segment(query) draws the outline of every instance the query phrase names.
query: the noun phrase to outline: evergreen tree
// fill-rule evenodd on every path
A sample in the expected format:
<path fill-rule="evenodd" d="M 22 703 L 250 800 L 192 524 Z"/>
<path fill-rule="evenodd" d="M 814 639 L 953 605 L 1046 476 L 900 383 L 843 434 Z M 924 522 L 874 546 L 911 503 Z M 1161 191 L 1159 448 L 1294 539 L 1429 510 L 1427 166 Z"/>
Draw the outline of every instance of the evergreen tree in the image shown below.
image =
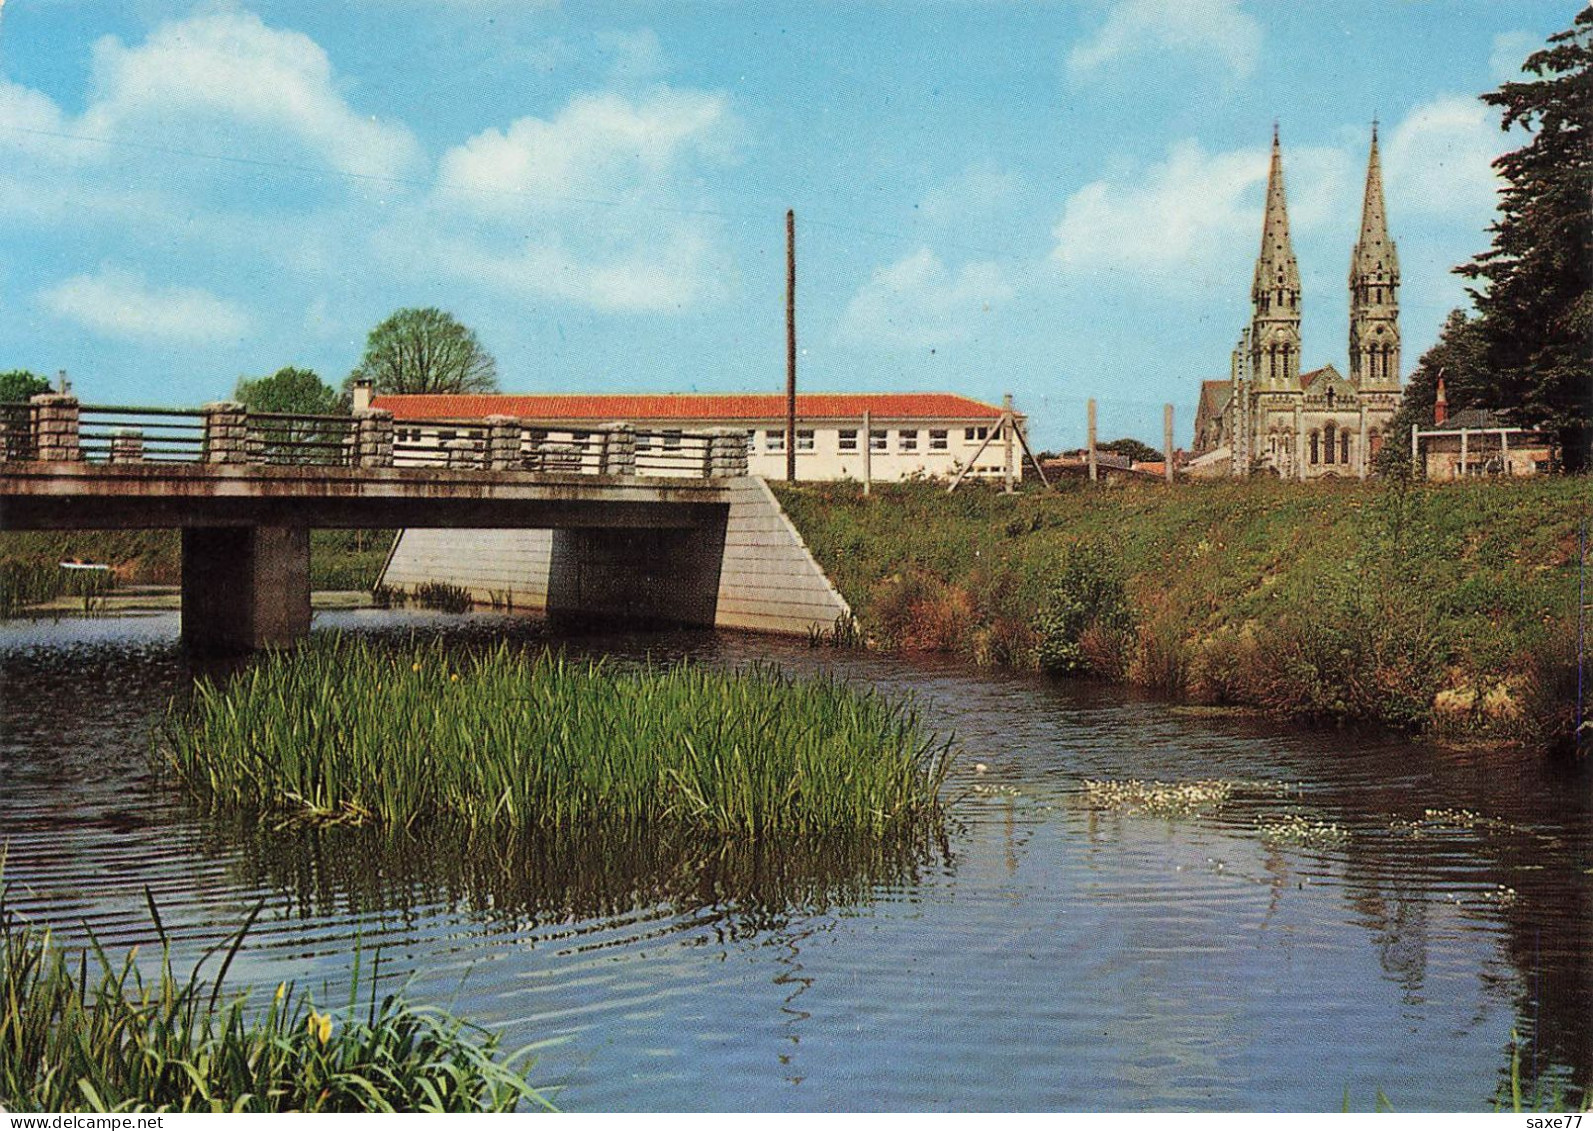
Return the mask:
<path fill-rule="evenodd" d="M 235 400 L 258 412 L 284 413 L 314 415 L 334 415 L 344 411 L 339 395 L 313 371 L 294 367 L 284 367 L 271 376 L 257 379 L 240 378 L 234 393 Z"/>
<path fill-rule="evenodd" d="M 1564 466 L 1573 471 L 1587 467 L 1593 424 L 1593 194 L 1593 9 L 1584 8 L 1567 31 L 1552 36 L 1546 48 L 1528 57 L 1523 69 L 1536 78 L 1505 83 L 1482 99 L 1502 109 L 1502 129 L 1523 126 L 1533 135 L 1528 145 L 1493 162 L 1505 180 L 1491 248 L 1456 270 L 1484 284 L 1472 290 L 1490 371 L 1488 399 L 1523 425 L 1544 427 L 1558 434 Z"/>
<path fill-rule="evenodd" d="M 1422 356 L 1405 387 L 1401 405 L 1385 431 L 1383 445 L 1376 458 L 1376 469 L 1381 474 L 1403 476 L 1410 472 L 1408 439 L 1412 424 L 1426 428 L 1433 427 L 1437 381 L 1442 374 L 1450 412 L 1470 407 L 1493 407 L 1486 343 L 1479 320 L 1458 309 L 1447 317 L 1437 342 Z"/>

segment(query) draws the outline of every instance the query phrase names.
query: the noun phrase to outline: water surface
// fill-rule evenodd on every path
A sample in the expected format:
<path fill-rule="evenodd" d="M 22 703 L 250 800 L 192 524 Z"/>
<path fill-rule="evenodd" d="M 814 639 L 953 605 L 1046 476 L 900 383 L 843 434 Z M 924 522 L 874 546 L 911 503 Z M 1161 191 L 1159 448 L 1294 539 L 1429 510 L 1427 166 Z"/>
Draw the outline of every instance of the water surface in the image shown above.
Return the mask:
<path fill-rule="evenodd" d="M 1498 1092 L 1518 1032 L 1524 1071 L 1577 1097 L 1593 1075 L 1593 817 L 1589 775 L 1509 752 L 1444 749 L 1374 734 L 1306 731 L 1182 710 L 1119 688 L 1052 684 L 1030 676 L 709 633 L 566 640 L 568 648 L 618 656 L 734 665 L 773 659 L 792 672 L 825 669 L 919 702 L 934 728 L 955 734 L 964 752 L 948 788 L 957 801 L 943 837 L 879 849 L 588 842 L 463 847 L 445 835 L 402 840 L 357 830 L 287 832 L 197 813 L 149 771 L 152 720 L 195 674 L 178 649 L 175 614 L 0 624 L 0 828 L 12 906 L 76 940 L 88 929 L 112 946 L 155 942 L 142 892 L 151 890 L 184 958 L 225 936 L 260 899 L 265 908 L 232 973 L 242 986 L 294 979 L 342 1001 L 358 952 L 412 992 L 499 1031 L 510 1048 L 540 1042 L 534 1077 L 570 1109 L 1330 1109 L 1370 1106 L 1379 1088 L 1402 1110 L 1486 1108 Z M 317 615 L 317 630 L 363 631 L 403 648 L 412 635 L 543 641 L 544 627 L 523 619 L 370 612 Z M 1171 816 L 1090 808 L 1079 794 L 1084 779 L 1245 782 L 1221 808 Z M 1302 844 L 1277 836 L 1286 817 L 1329 831 Z"/>

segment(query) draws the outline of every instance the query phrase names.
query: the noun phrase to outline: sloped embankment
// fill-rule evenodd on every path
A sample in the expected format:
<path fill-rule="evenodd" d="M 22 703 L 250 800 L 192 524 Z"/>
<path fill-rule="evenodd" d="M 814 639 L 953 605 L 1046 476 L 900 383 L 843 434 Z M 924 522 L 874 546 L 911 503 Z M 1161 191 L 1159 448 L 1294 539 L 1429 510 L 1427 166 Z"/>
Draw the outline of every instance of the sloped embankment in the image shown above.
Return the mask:
<path fill-rule="evenodd" d="M 879 487 L 866 499 L 855 483 L 778 487 L 786 511 L 879 647 L 958 652 L 977 662 L 1039 667 L 1043 657 L 1065 656 L 1072 671 L 1154 687 L 1197 701 L 1239 705 L 1287 715 L 1553 745 L 1568 743 L 1575 721 L 1580 530 L 1593 510 L 1593 480 L 1561 479 L 1434 485 L 1252 482 L 1137 486 L 1006 495 L 978 487 L 952 495 L 927 482 Z"/>

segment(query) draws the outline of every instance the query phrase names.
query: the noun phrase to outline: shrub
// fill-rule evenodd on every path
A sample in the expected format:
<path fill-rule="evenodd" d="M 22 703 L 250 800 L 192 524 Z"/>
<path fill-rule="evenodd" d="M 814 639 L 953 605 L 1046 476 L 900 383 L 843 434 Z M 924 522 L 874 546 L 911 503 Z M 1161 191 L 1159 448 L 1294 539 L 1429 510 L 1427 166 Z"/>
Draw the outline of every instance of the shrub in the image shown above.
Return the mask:
<path fill-rule="evenodd" d="M 1038 664 L 1043 671 L 1055 675 L 1120 675 L 1128 637 L 1133 631 L 1136 621 L 1128 600 L 1120 566 L 1107 548 L 1099 543 L 1074 543 L 1068 547 L 1057 579 L 1036 623 Z"/>

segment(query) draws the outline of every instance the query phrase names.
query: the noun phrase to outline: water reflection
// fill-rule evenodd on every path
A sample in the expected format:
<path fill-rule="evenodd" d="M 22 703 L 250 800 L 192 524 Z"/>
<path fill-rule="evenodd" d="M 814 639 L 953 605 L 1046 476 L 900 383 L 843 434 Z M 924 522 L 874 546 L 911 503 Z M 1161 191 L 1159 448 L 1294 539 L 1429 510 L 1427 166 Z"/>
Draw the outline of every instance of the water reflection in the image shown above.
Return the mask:
<path fill-rule="evenodd" d="M 968 754 L 949 787 L 961 799 L 942 837 L 885 845 L 726 846 L 634 833 L 614 843 L 579 836 L 500 843 L 433 830 L 411 837 L 358 829 L 282 830 L 201 815 L 163 787 L 149 767 L 149 723 L 200 673 L 177 650 L 175 617 L 0 625 L 0 831 L 17 908 L 75 935 L 87 924 L 113 947 L 151 941 L 146 885 L 185 947 L 221 937 L 262 897 L 268 908 L 234 974 L 264 986 L 286 977 L 338 985 L 356 947 L 375 948 L 424 995 L 503 1031 L 508 1045 L 558 1037 L 541 1062 L 572 1108 L 1337 1108 L 1346 1086 L 1361 1105 L 1380 1087 L 1404 1108 L 1483 1107 L 1509 1069 L 1511 1029 L 1522 1034 L 1524 1074 L 1578 1097 L 1593 1083 L 1593 769 L 1559 768 L 1499 751 L 1455 751 L 1372 735 L 1292 731 L 1261 720 L 1201 718 L 1120 689 L 1051 685 L 1017 674 L 705 634 L 563 640 L 576 652 L 733 665 L 773 659 L 792 672 L 823 670 L 920 700 L 931 726 L 955 733 Z M 1082 778 L 1290 783 L 1288 796 L 1240 791 L 1220 808 L 1175 819 L 1092 810 L 1075 803 Z M 549 640 L 542 625 L 488 617 L 340 614 L 320 621 L 406 648 L 413 635 L 439 633 L 463 647 Z M 1343 839 L 1301 845 L 1266 836 L 1264 825 L 1287 811 L 1343 829 Z"/>
<path fill-rule="evenodd" d="M 499 840 L 445 827 L 394 833 L 378 829 L 339 827 L 273 829 L 242 818 L 212 823 L 200 850 L 231 860 L 240 885 L 285 894 L 292 913 L 302 919 L 400 914 L 417 906 L 442 905 L 481 924 L 482 930 L 515 933 L 586 921 L 606 921 L 646 909 L 689 918 L 710 911 L 715 930 L 728 940 L 784 929 L 793 916 L 823 916 L 840 907 L 867 906 L 880 892 L 913 888 L 925 867 L 950 868 L 951 851 L 942 828 L 926 828 L 895 836 L 795 840 L 777 844 L 728 840 L 643 828 L 528 835 Z"/>

